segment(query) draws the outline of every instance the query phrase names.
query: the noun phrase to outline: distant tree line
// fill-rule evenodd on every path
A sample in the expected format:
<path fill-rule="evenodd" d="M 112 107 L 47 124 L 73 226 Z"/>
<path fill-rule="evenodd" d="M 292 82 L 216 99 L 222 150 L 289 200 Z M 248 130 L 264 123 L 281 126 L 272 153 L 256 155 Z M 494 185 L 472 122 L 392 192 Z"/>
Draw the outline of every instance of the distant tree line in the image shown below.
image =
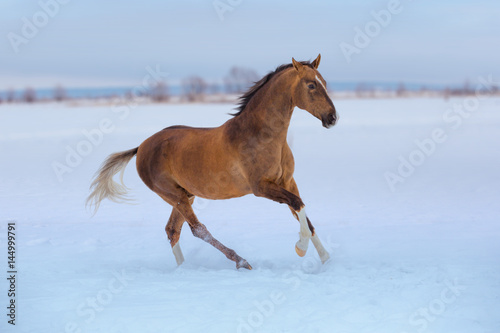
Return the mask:
<path fill-rule="evenodd" d="M 240 94 L 247 90 L 253 83 L 259 79 L 258 73 L 254 70 L 235 66 L 230 69 L 228 74 L 224 77 L 223 82 L 225 93 L 230 94 Z M 203 100 L 206 94 L 215 94 L 219 93 L 219 87 L 215 84 L 209 84 L 199 76 L 191 76 L 181 81 L 182 95 L 184 99 L 190 102 L 199 101 Z"/>
<path fill-rule="evenodd" d="M 180 85 L 181 100 L 192 102 L 203 101 L 207 95 L 214 95 L 223 92 L 230 94 L 240 94 L 250 87 L 259 77 L 256 71 L 251 69 L 234 66 L 223 79 L 223 85 L 214 83 L 210 84 L 199 76 L 194 75 L 185 78 L 181 80 Z M 35 89 L 28 87 L 20 93 L 13 90 L 8 90 L 4 95 L 4 100 L 0 94 L 0 103 L 5 102 L 9 103 L 18 102 L 30 103 L 43 100 L 45 101 L 50 100 L 59 102 L 71 99 L 66 90 L 62 85 L 57 85 L 52 92 L 52 97 L 38 97 Z M 143 97 L 148 98 L 154 102 L 167 102 L 171 99 L 171 95 L 168 83 L 165 81 L 158 81 L 146 91 L 142 91 L 138 93 L 133 91 L 126 93 L 124 97 L 130 99 L 138 97 Z M 112 96 L 104 96 L 101 98 L 115 98 L 118 96 L 114 95 Z"/>
<path fill-rule="evenodd" d="M 440 95 L 447 99 L 453 96 L 467 96 L 475 94 L 475 91 L 467 79 L 462 86 L 453 88 L 447 87 L 442 89 L 430 88 L 424 85 L 419 88 L 415 88 L 411 89 L 406 86 L 405 83 L 401 82 L 394 88 L 387 88 L 383 89 L 378 87 L 375 85 L 361 82 L 356 85 L 354 89 L 354 96 L 357 98 L 373 98 L 379 96 L 409 97 L 416 96 L 424 96 L 430 94 L 436 96 Z M 500 94 L 500 88 L 497 86 L 493 86 L 490 91 L 492 95 L 496 95 Z"/>
<path fill-rule="evenodd" d="M 200 102 L 205 101 L 207 95 L 217 95 L 222 93 L 235 95 L 243 93 L 259 79 L 259 76 L 255 70 L 234 66 L 228 72 L 224 77 L 221 84 L 209 83 L 199 76 L 194 75 L 182 79 L 180 83 L 180 95 L 177 100 L 188 102 Z M 356 98 L 374 98 L 378 96 L 411 97 L 409 96 L 426 95 L 431 93 L 435 96 L 440 95 L 446 99 L 455 96 L 466 96 L 476 93 L 467 79 L 461 87 L 453 88 L 445 88 L 440 90 L 430 89 L 425 86 L 420 87 L 420 89 L 408 89 L 406 85 L 402 82 L 391 88 L 386 88 L 382 90 L 371 84 L 361 82 L 354 87 L 352 92 Z M 52 97 L 38 97 L 35 89 L 28 87 L 21 92 L 16 92 L 11 89 L 0 95 L 0 103 L 12 103 L 16 102 L 31 103 L 38 101 L 54 101 L 61 102 L 71 99 L 66 90 L 62 85 L 57 85 L 52 92 Z M 166 81 L 158 81 L 148 89 L 138 92 L 130 91 L 121 97 L 131 99 L 139 97 L 144 98 L 157 103 L 169 102 L 172 96 L 169 85 Z M 493 94 L 500 94 L 499 86 L 495 86 L 489 91 Z M 120 97 L 116 95 L 103 96 L 99 98 L 107 99 Z"/>

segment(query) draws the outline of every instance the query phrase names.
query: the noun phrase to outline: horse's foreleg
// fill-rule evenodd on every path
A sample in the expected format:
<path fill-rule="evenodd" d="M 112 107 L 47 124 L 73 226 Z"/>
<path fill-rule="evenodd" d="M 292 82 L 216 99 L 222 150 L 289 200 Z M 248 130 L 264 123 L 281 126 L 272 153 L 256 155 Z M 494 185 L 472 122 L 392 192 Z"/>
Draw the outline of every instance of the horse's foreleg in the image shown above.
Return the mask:
<path fill-rule="evenodd" d="M 313 233 L 311 239 L 314 245 L 323 264 L 330 259 L 330 256 L 328 252 L 323 246 L 319 238 L 316 233 Z"/>
<path fill-rule="evenodd" d="M 300 238 L 296 245 L 296 251 L 299 256 L 305 255 L 305 251 L 301 252 L 301 248 L 307 250 L 308 238 L 306 241 L 303 235 L 303 230 L 307 228 L 310 232 L 310 238 L 314 245 L 323 264 L 324 263 L 329 260 L 330 256 L 329 254 L 323 246 L 319 238 L 316 233 L 314 228 L 308 217 L 307 217 L 305 212 L 305 208 L 301 208 L 301 212 L 297 212 L 291 205 L 289 207 L 292 213 L 299 222 L 301 230 L 299 234 Z M 298 188 L 293 178 L 292 178 L 290 182 L 285 186 L 290 192 L 295 194 L 295 195 L 299 196 Z M 307 232 L 304 234 L 307 235 Z"/>
<path fill-rule="evenodd" d="M 305 217 L 307 224 L 308 228 L 311 232 L 311 236 L 310 238 L 317 251 L 320 258 L 323 264 L 327 261 L 329 260 L 330 256 L 327 250 L 325 249 L 316 233 L 314 228 L 308 217 L 307 216 Z M 289 207 L 292 213 L 297 220 L 298 220 L 301 225 L 301 230 L 302 230 L 304 223 L 302 222 L 300 217 L 295 210 L 291 207 Z M 296 243 L 298 244 L 302 242 L 302 238 Z M 300 257 L 301 254 L 297 251 L 297 244 L 296 246 L 296 250 Z"/>
<path fill-rule="evenodd" d="M 309 242 L 313 234 L 313 229 L 309 228 L 305 211 L 305 207 L 303 202 L 299 196 L 296 186 L 289 186 L 286 188 L 275 183 L 269 182 L 261 182 L 254 191 L 254 195 L 265 197 L 274 201 L 287 204 L 300 222 L 300 230 L 299 234 L 300 238 L 296 245 L 295 249 L 298 255 L 302 257 L 306 254 Z M 294 193 L 290 190 L 295 190 L 295 193 Z"/>
<path fill-rule="evenodd" d="M 291 192 L 287 189 L 275 183 L 267 181 L 262 181 L 253 188 L 253 194 L 259 197 L 264 197 L 277 202 L 286 204 L 293 208 L 297 213 L 305 206 L 302 200 L 298 195 Z"/>
<path fill-rule="evenodd" d="M 300 224 L 299 239 L 296 244 L 295 249 L 297 254 L 302 257 L 306 254 L 311 237 L 313 234 L 313 230 L 310 229 L 307 223 L 307 218 L 304 206 L 301 210 L 296 213 Z"/>

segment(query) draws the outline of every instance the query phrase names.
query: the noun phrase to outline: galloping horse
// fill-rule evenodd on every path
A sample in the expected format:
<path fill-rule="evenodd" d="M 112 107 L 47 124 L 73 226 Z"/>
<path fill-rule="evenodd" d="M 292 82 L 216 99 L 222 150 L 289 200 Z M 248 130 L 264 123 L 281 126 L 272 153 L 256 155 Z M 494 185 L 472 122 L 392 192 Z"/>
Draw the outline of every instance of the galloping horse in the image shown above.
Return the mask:
<path fill-rule="evenodd" d="M 214 128 L 195 128 L 184 126 L 168 127 L 145 140 L 139 147 L 110 155 L 96 174 L 91 185 L 92 192 L 86 202 L 97 209 L 104 198 L 119 202 L 126 199 L 126 188 L 123 184 L 123 171 L 133 156 L 137 154 L 136 165 L 139 176 L 148 187 L 174 208 L 165 228 L 178 266 L 185 260 L 178 243 L 182 226 L 186 220 L 189 225 L 193 235 L 209 243 L 222 252 L 239 267 L 253 269 L 246 260 L 214 238 L 193 212 L 192 203 L 196 196 L 208 199 L 227 199 L 252 194 L 288 205 L 300 225 L 299 239 L 295 248 L 298 256 L 304 256 L 311 239 L 323 263 L 329 259 L 329 254 L 324 248 L 305 212 L 305 206 L 301 198 L 294 177 L 294 159 L 287 142 L 287 133 L 292 114 L 295 107 L 305 110 L 322 121 L 323 126 L 328 128 L 334 125 L 338 119 L 334 105 L 328 95 L 325 81 L 317 69 L 321 58 L 320 54 L 313 62 L 297 62 L 292 57 L 292 63 L 280 66 L 257 82 L 240 98 L 238 112 L 221 126 Z M 116 183 L 112 177 L 121 171 L 121 184 Z"/>

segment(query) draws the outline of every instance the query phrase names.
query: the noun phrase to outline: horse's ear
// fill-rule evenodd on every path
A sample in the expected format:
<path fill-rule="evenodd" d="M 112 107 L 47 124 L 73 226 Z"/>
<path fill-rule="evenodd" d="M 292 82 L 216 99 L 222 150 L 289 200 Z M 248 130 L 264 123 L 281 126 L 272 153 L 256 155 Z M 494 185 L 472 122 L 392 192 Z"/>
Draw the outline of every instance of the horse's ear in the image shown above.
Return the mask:
<path fill-rule="evenodd" d="M 318 54 L 317 58 L 311 63 L 314 68 L 317 69 L 319 65 L 321 58 L 321 54 Z"/>
<path fill-rule="evenodd" d="M 294 68 L 298 71 L 302 69 L 303 65 L 299 62 L 297 62 L 292 56 L 292 61 Z"/>

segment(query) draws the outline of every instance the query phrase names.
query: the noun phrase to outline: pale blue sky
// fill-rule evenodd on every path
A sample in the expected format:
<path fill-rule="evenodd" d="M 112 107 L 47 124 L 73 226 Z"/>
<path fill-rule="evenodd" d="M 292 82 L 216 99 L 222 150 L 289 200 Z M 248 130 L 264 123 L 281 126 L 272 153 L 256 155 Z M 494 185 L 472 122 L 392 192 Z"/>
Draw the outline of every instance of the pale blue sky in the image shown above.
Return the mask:
<path fill-rule="evenodd" d="M 58 83 L 70 86 L 132 85 L 140 83 L 146 72 L 145 67 L 160 65 L 161 69 L 169 73 L 172 81 L 195 73 L 209 80 L 222 78 L 232 65 L 254 68 L 262 75 L 280 64 L 290 62 L 292 56 L 302 60 L 315 58 L 318 53 L 322 54 L 321 72 L 328 81 L 400 81 L 422 83 L 461 83 L 467 78 L 473 81 L 480 75 L 493 74 L 497 79 L 500 75 L 500 3 L 495 1 L 448 1 L 400 0 L 402 11 L 392 16 L 391 20 L 360 54 L 353 54 L 351 63 L 347 62 L 339 46 L 343 42 L 354 45 L 355 27 L 363 29 L 372 19 L 371 12 L 387 9 L 389 1 L 284 1 L 244 0 L 220 20 L 213 5 L 213 0 L 180 1 L 150 0 L 135 1 L 127 0 L 71 0 L 26 44 L 19 45 L 19 52 L 15 53 L 8 38 L 10 31 L 22 36 L 23 17 L 31 18 L 42 9 L 36 0 L 3 0 L 0 4 L 0 88 L 23 88 L 28 85 L 39 87 L 51 87 Z M 238 3 L 237 0 L 220 0 L 225 3 Z"/>

